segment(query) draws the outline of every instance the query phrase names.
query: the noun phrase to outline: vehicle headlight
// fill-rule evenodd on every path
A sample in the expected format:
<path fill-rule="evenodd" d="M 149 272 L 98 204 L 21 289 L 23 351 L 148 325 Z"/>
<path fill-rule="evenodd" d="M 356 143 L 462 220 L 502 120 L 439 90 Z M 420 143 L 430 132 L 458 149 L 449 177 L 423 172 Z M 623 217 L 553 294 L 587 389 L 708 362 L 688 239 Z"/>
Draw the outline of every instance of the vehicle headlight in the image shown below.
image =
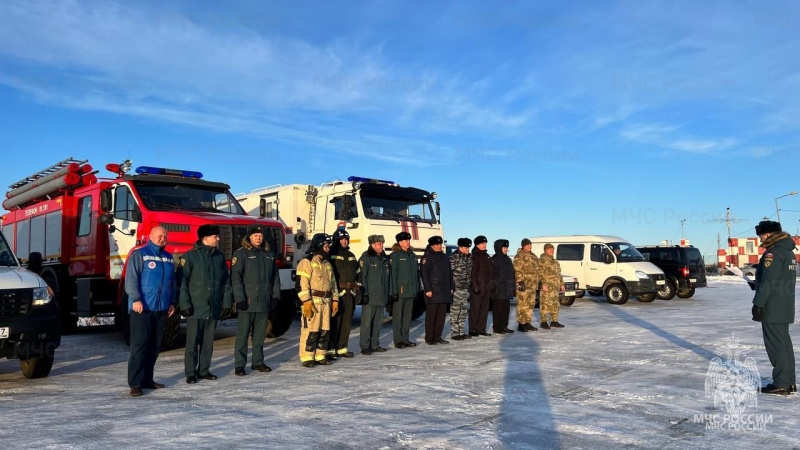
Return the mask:
<path fill-rule="evenodd" d="M 48 286 L 33 289 L 33 306 L 42 306 L 47 304 L 53 299 L 54 295 L 52 289 Z"/>
<path fill-rule="evenodd" d="M 639 279 L 649 279 L 649 277 L 645 272 L 641 271 L 636 271 L 635 274 Z"/>

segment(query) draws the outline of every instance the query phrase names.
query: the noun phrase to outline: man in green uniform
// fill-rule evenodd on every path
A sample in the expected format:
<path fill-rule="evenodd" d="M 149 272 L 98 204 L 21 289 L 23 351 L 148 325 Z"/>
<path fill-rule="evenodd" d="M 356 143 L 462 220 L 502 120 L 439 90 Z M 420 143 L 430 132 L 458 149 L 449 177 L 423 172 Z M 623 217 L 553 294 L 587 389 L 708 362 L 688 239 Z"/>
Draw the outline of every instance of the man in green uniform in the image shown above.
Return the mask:
<path fill-rule="evenodd" d="M 753 320 L 762 322 L 762 332 L 766 350 L 773 369 L 773 382 L 760 390 L 763 393 L 785 395 L 796 391 L 795 360 L 792 341 L 789 332 L 789 324 L 794 323 L 795 313 L 796 259 L 793 252 L 795 245 L 790 235 L 782 231 L 780 223 L 772 221 L 761 221 L 755 229 L 762 242 L 761 247 L 765 248 L 756 272 L 755 291 L 752 310 Z"/>
<path fill-rule="evenodd" d="M 391 294 L 389 258 L 384 251 L 383 246 L 385 240 L 382 235 L 372 235 L 367 238 L 370 246 L 362 255 L 359 260 L 360 271 L 359 279 L 364 291 L 364 303 L 361 311 L 360 342 L 361 354 L 370 355 L 374 352 L 387 352 L 386 348 L 380 346 L 379 340 L 383 317 L 383 312 Z"/>
<path fill-rule="evenodd" d="M 404 231 L 397 234 L 396 239 L 397 243 L 393 245 L 391 256 L 391 280 L 394 293 L 391 300 L 394 304 L 392 310 L 393 340 L 396 348 L 406 348 L 415 347 L 416 343 L 410 341 L 410 324 L 414 300 L 420 290 L 419 273 L 419 267 L 416 256 L 410 244 L 411 237 L 410 233 Z"/>
<path fill-rule="evenodd" d="M 547 330 L 552 327 L 557 328 L 562 328 L 565 326 L 558 322 L 559 302 L 559 292 L 564 290 L 563 280 L 561 273 L 560 265 L 553 255 L 554 253 L 554 246 L 548 243 L 544 247 L 545 252 L 541 256 L 539 261 L 541 285 L 540 296 L 540 328 Z M 550 316 L 551 321 L 548 325 L 548 315 Z"/>
<path fill-rule="evenodd" d="M 235 375 L 244 377 L 247 358 L 248 339 L 252 331 L 253 352 L 251 369 L 260 372 L 270 372 L 271 368 L 264 363 L 263 349 L 267 323 L 272 305 L 276 305 L 280 297 L 280 284 L 279 273 L 275 258 L 264 238 L 262 225 L 251 225 L 248 229 L 248 236 L 243 239 L 240 248 L 234 252 L 231 262 L 232 293 L 238 311 L 237 330 L 234 347 L 235 355 Z"/>

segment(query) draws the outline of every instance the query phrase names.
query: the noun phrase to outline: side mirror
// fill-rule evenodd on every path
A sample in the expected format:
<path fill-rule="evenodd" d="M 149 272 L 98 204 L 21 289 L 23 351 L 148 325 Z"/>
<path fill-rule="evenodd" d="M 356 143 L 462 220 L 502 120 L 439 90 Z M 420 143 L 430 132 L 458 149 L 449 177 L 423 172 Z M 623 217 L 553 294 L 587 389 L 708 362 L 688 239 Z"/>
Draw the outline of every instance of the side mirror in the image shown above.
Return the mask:
<path fill-rule="evenodd" d="M 613 254 L 607 249 L 604 249 L 604 260 L 605 264 L 610 264 L 614 263 L 615 259 Z"/>
<path fill-rule="evenodd" d="M 438 201 L 436 201 L 434 202 L 436 215 L 440 222 L 440 216 L 441 212 L 440 209 L 440 205 Z"/>
<path fill-rule="evenodd" d="M 43 262 L 42 254 L 39 252 L 31 252 L 29 256 L 27 268 L 28 270 L 37 274 L 41 274 Z"/>
<path fill-rule="evenodd" d="M 114 221 L 114 217 L 113 213 L 109 213 L 107 214 L 102 214 L 98 216 L 98 222 L 102 224 L 112 225 Z"/>
<path fill-rule="evenodd" d="M 259 204 L 259 217 L 263 218 L 266 217 L 266 199 L 261 198 Z"/>
<path fill-rule="evenodd" d="M 112 207 L 112 194 L 111 189 L 106 189 L 100 192 L 100 210 L 104 212 L 111 211 Z"/>

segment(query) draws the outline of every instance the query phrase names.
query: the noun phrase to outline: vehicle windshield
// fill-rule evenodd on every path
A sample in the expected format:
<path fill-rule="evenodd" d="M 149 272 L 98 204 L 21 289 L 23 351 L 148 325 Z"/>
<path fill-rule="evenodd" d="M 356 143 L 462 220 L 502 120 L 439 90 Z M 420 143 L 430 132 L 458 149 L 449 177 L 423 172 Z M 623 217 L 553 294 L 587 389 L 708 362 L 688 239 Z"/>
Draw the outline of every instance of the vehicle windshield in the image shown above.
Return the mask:
<path fill-rule="evenodd" d="M 426 199 L 410 196 L 406 198 L 396 196 L 388 197 L 383 197 L 376 194 L 361 192 L 361 200 L 366 218 L 405 221 L 421 222 L 435 224 L 436 220 L 430 201 Z"/>
<path fill-rule="evenodd" d="M 146 181 L 136 181 L 135 185 L 142 201 L 147 208 L 152 211 L 190 211 L 221 212 L 242 215 L 246 213 L 227 189 L 217 187 L 192 184 L 177 184 Z"/>
<path fill-rule="evenodd" d="M 3 234 L 0 238 L 0 266 L 4 267 L 17 266 L 17 262 L 13 255 L 12 249 L 10 248 Z"/>
<path fill-rule="evenodd" d="M 635 247 L 628 243 L 624 242 L 606 243 L 606 245 L 612 250 L 616 257 L 618 262 L 628 262 L 645 261 L 644 257 Z"/>

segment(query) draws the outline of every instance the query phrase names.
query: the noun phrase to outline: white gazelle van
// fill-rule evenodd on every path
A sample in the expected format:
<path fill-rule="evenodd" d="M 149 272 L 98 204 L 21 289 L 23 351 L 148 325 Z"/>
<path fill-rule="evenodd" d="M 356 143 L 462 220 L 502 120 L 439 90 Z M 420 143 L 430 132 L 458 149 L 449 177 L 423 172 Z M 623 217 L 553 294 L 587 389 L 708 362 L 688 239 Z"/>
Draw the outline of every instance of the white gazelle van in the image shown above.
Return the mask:
<path fill-rule="evenodd" d="M 662 270 L 645 259 L 634 246 L 620 237 L 604 235 L 572 235 L 570 236 L 553 236 L 531 237 L 532 250 L 537 256 L 543 254 L 545 244 L 550 243 L 555 247 L 554 256 L 559 262 L 563 273 L 568 273 L 578 278 L 580 289 L 584 289 L 593 296 L 605 295 L 609 303 L 620 304 L 626 303 L 630 295 L 635 295 L 641 302 L 650 302 L 655 299 L 656 293 L 665 282 L 665 276 Z"/>

